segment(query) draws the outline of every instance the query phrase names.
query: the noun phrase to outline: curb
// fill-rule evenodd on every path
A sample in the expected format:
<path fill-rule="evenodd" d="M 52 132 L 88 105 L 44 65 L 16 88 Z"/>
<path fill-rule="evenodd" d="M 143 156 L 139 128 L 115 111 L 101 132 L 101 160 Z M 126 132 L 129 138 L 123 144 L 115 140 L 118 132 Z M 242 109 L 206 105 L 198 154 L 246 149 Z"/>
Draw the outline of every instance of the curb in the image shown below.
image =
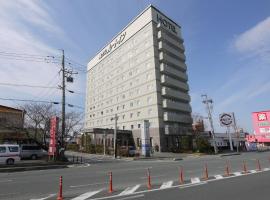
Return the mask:
<path fill-rule="evenodd" d="M 219 156 L 221 157 L 230 156 L 237 155 L 241 155 L 241 153 L 229 153 L 227 154 L 223 154 Z"/>
<path fill-rule="evenodd" d="M 38 166 L 22 167 L 16 167 L 2 168 L 0 169 L 0 173 L 11 172 L 16 172 L 27 171 L 38 170 L 53 169 L 57 169 L 66 168 L 69 166 L 65 165 L 48 165 L 50 166 L 46 165 L 48 166 Z"/>

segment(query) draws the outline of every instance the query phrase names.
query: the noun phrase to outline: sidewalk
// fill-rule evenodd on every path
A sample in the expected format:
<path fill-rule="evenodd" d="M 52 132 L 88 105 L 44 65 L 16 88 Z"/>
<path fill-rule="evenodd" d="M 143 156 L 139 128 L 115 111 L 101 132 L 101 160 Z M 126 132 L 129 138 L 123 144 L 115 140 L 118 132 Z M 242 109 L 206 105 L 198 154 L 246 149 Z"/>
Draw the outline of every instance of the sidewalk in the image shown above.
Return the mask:
<path fill-rule="evenodd" d="M 234 152 L 221 153 L 216 155 L 212 154 L 196 153 L 181 153 L 163 152 L 155 152 L 149 157 L 142 157 L 144 156 L 136 157 L 119 157 L 116 159 L 121 160 L 131 160 L 129 161 L 135 160 L 133 161 L 140 160 L 171 160 L 175 161 L 182 160 L 188 158 L 210 157 L 220 157 L 227 156 L 240 155 L 240 153 Z M 80 161 L 81 157 L 84 159 L 90 159 L 94 158 L 101 159 L 114 159 L 114 157 L 109 155 L 95 154 L 83 153 L 79 152 L 65 151 L 65 155 L 68 156 L 73 157 L 73 155 L 76 160 L 77 156 Z"/>
<path fill-rule="evenodd" d="M 44 159 L 41 159 L 37 160 L 21 160 L 13 165 L 0 164 L 0 173 L 3 172 L 14 172 L 25 171 L 36 170 L 51 169 L 66 168 L 71 163 L 63 162 L 58 162 L 48 161 Z"/>

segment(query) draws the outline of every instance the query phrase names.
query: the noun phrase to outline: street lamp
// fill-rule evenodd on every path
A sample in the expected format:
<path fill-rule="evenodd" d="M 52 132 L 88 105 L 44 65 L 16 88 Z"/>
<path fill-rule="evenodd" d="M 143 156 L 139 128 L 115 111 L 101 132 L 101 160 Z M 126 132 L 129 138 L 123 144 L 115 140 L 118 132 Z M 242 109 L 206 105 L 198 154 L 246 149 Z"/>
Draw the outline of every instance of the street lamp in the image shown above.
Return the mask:
<path fill-rule="evenodd" d="M 208 99 L 207 95 L 205 94 L 201 95 L 201 96 L 203 99 L 202 103 L 206 104 L 206 106 L 208 113 L 208 117 L 211 128 L 213 142 L 215 154 L 219 153 L 218 152 L 218 150 L 216 144 L 214 129 L 212 115 L 211 110 L 213 102 L 213 100 L 212 99 Z"/>
<path fill-rule="evenodd" d="M 113 116 L 111 119 L 112 120 L 110 121 L 115 120 L 115 124 L 114 135 L 114 159 L 116 159 L 117 155 L 117 149 L 115 148 L 117 148 L 116 144 L 117 138 L 117 123 L 118 117 L 116 113 L 114 118 Z"/>

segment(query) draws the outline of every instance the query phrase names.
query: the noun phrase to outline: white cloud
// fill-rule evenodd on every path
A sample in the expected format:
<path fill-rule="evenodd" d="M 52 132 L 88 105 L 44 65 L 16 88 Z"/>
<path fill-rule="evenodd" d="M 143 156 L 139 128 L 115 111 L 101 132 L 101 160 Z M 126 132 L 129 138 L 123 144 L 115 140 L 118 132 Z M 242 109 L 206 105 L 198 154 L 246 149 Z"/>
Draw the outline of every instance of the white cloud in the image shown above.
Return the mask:
<path fill-rule="evenodd" d="M 234 46 L 238 52 L 248 55 L 248 57 L 259 56 L 264 59 L 269 59 L 270 51 L 270 17 L 267 17 L 267 18 L 260 22 L 256 25 L 253 27 L 235 38 L 234 45 Z"/>
<path fill-rule="evenodd" d="M 60 54 L 60 52 L 51 47 L 44 38 L 40 37 L 37 32 L 42 30 L 42 34 L 53 34 L 59 37 L 63 34 L 63 32 L 52 19 L 45 4 L 40 1 L 32 1 L 28 0 L 26 1 L 0 1 L 0 52 L 10 52 L 31 54 L 38 55 L 43 55 Z M 58 81 L 58 77 L 55 76 L 59 70 L 59 68 L 53 64 L 49 64 L 44 62 L 29 62 L 13 59 L 7 59 L 3 56 L 0 56 L 1 63 L 0 70 L 0 82 L 26 84 L 45 85 L 51 78 L 56 77 L 49 83 L 57 85 Z M 13 98 L 30 99 L 34 97 L 42 98 L 42 92 L 36 89 L 9 87 L 1 86 L 1 97 L 8 98 Z M 1 101 L 0 103 L 6 105 L 11 103 Z M 48 91 L 47 90 L 47 94 L 54 94 Z M 56 97 L 49 97 L 52 98 L 57 98 L 58 94 Z M 45 96 L 44 98 L 49 98 Z"/>

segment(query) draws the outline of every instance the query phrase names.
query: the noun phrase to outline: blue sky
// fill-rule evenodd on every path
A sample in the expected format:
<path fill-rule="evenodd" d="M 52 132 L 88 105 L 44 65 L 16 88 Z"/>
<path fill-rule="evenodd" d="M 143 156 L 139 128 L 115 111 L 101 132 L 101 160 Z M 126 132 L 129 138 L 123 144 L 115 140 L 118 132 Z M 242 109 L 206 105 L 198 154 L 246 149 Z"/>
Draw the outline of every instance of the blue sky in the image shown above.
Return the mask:
<path fill-rule="evenodd" d="M 60 0 L 35 1 L 27 0 L 0 0 L 0 52 L 23 53 L 38 55 L 61 55 L 60 49 L 64 49 L 68 57 L 84 65 L 89 61 L 91 57 L 147 6 L 151 3 L 182 26 L 182 34 L 185 42 L 189 81 L 193 112 L 206 115 L 205 107 L 201 102 L 201 94 L 207 93 L 214 101 L 215 129 L 222 131 L 218 124 L 217 116 L 223 112 L 235 112 L 238 125 L 248 131 L 252 131 L 251 112 L 270 109 L 269 101 L 270 97 L 270 0 L 203 0 L 166 0 L 153 1 L 135 0 L 78 0 L 74 1 Z M 7 59 L 0 55 L 0 82 L 7 83 L 28 84 L 54 86 L 60 85 L 60 78 L 58 74 L 59 64 L 43 63 Z M 9 98 L 49 100 L 60 101 L 61 95 L 59 90 L 27 88 L 0 86 L 1 98 Z M 84 107 L 85 74 L 80 71 L 75 77 L 75 83 L 67 85 L 78 94 L 68 94 L 68 103 Z M 0 100 L 0 104 L 17 106 L 18 102 Z M 75 68 L 81 68 L 83 66 L 73 63 Z"/>

